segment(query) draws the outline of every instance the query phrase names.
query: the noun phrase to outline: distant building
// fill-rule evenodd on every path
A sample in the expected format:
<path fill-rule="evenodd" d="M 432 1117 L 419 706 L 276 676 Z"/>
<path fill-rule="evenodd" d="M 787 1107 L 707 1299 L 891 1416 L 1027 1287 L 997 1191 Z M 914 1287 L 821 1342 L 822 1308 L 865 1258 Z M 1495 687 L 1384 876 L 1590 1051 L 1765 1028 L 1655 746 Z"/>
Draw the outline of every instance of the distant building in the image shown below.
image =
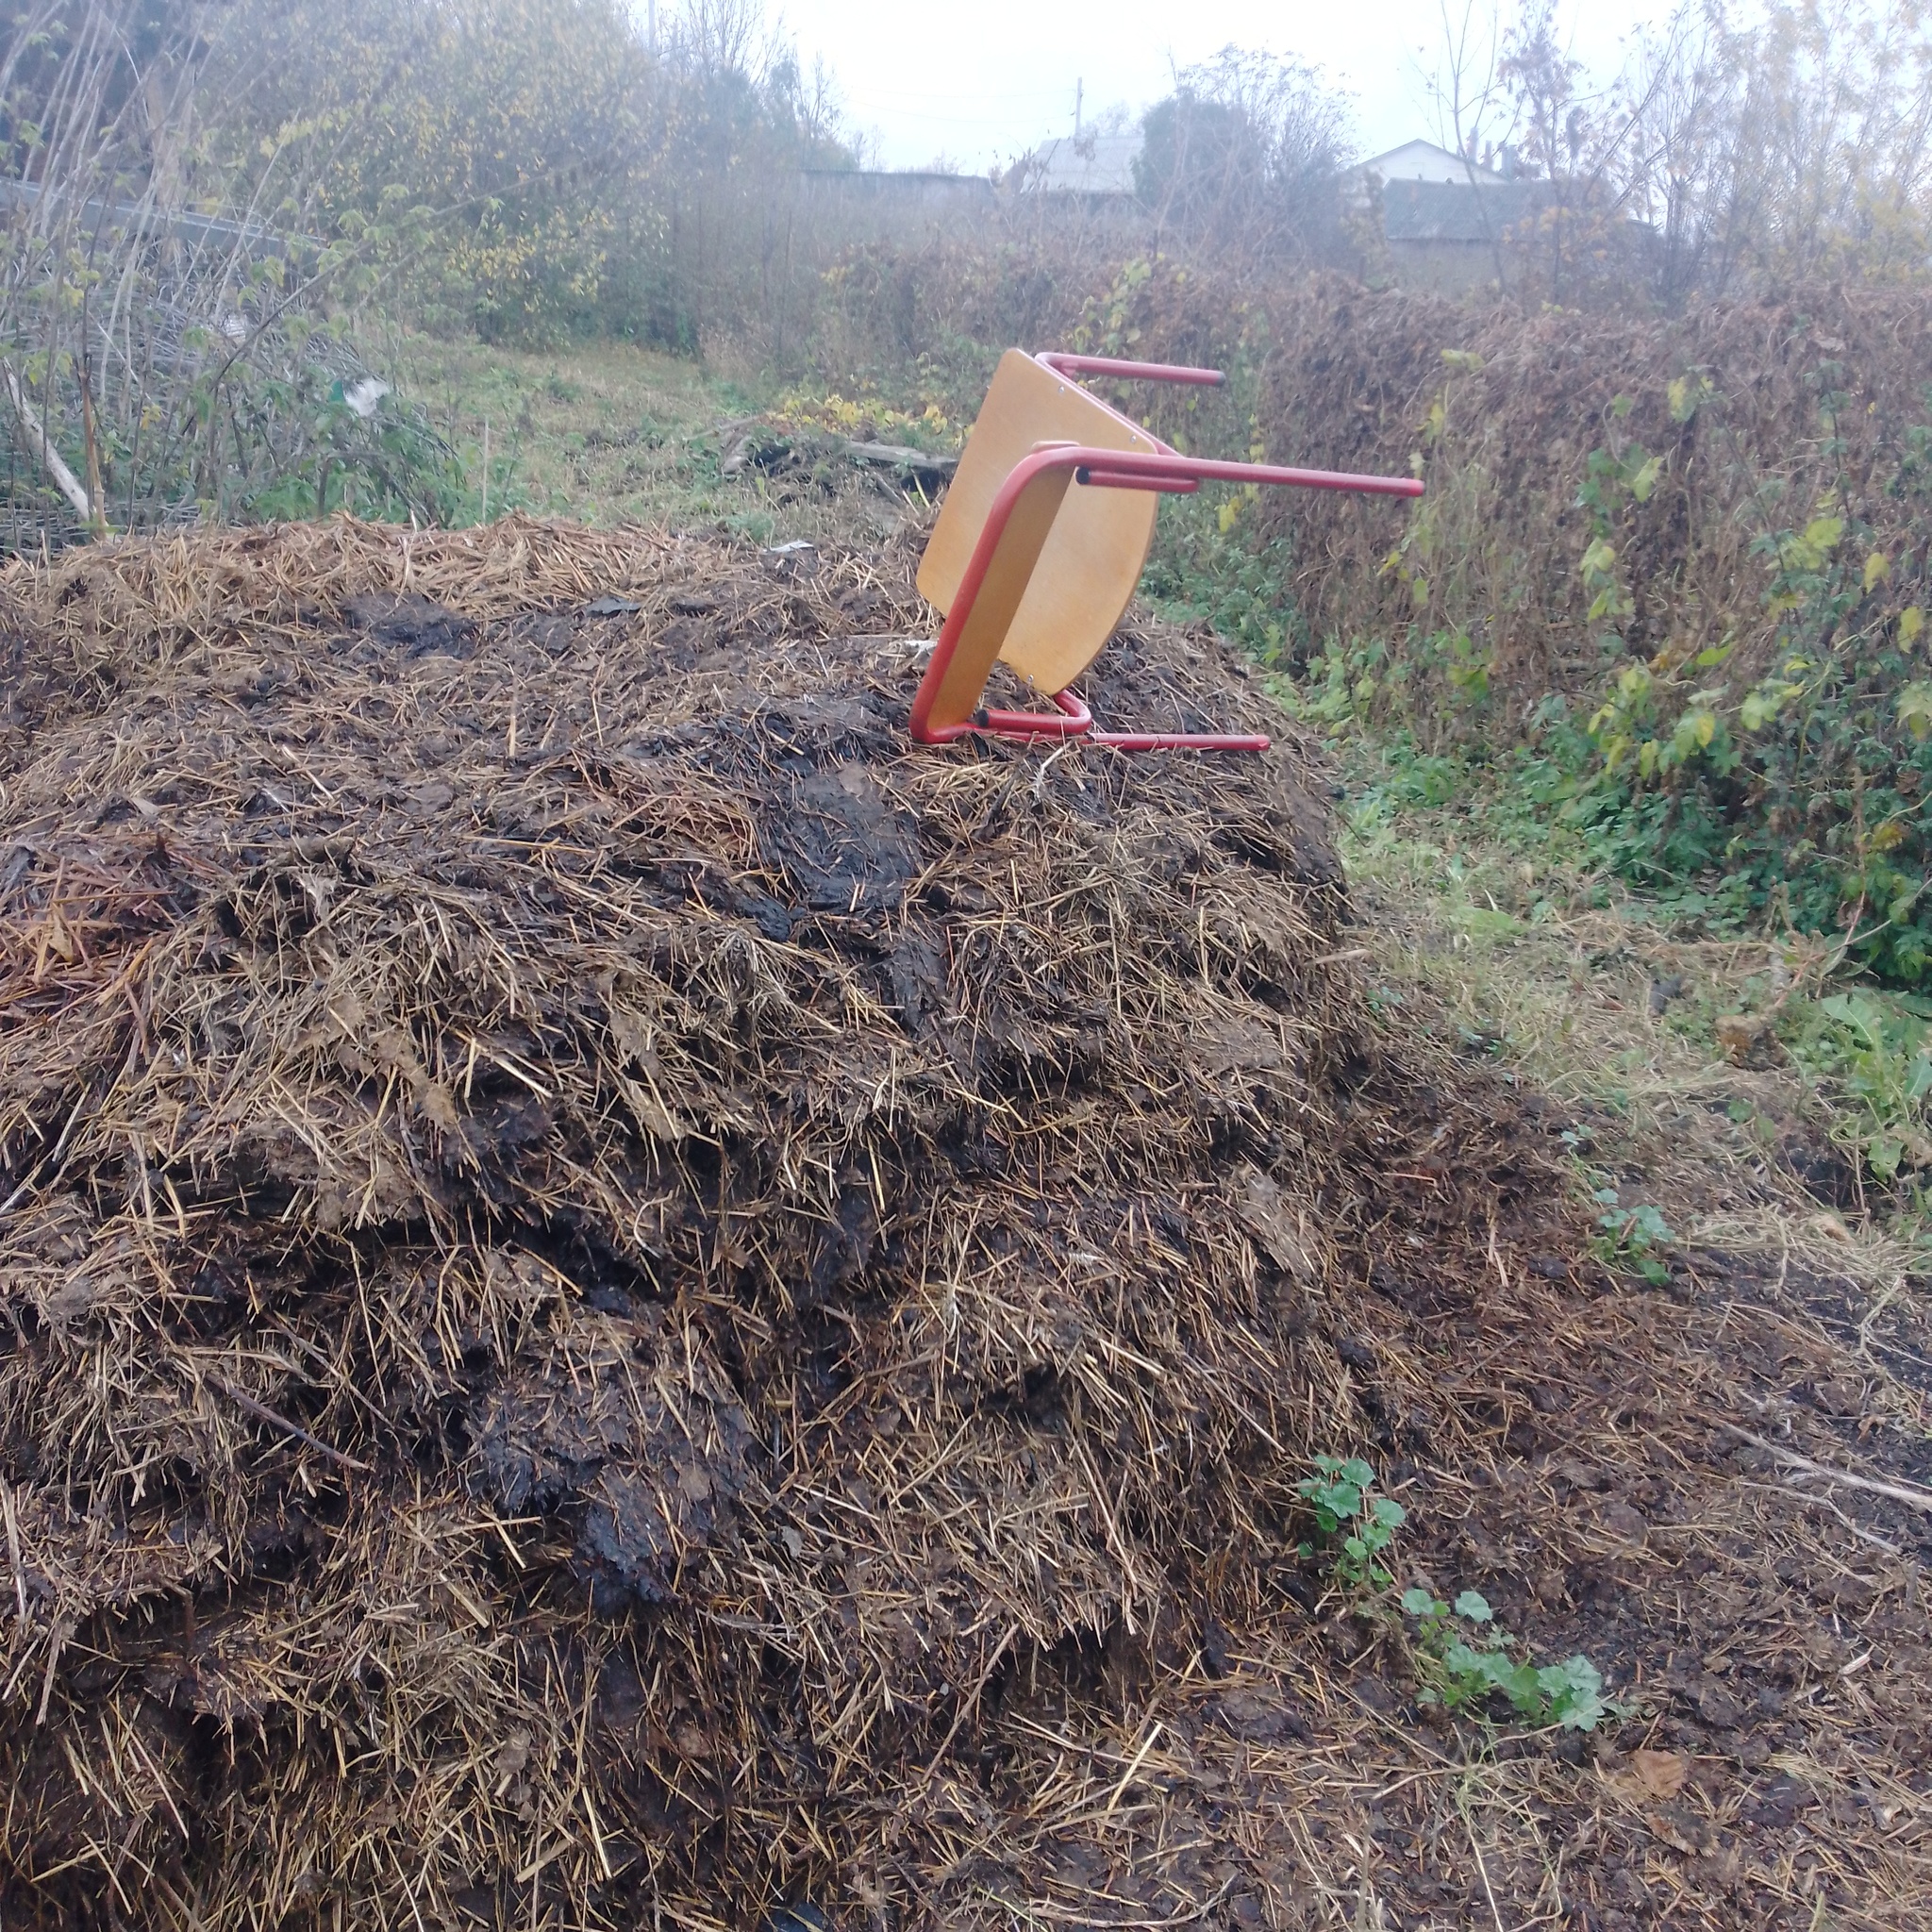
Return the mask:
<path fill-rule="evenodd" d="M 1385 185 L 1401 182 L 1492 186 L 1504 185 L 1507 176 L 1431 142 L 1420 138 L 1361 162 L 1348 173 L 1358 177 L 1375 176 Z"/>
<path fill-rule="evenodd" d="M 1012 192 L 1081 197 L 1091 203 L 1130 204 L 1136 200 L 1135 164 L 1143 144 L 1140 129 L 1116 132 L 1092 131 L 1049 140 L 1021 158 L 1004 175 L 1001 186 Z"/>
<path fill-rule="evenodd" d="M 1532 227 L 1542 211 L 1557 199 L 1554 183 L 1519 177 L 1513 154 L 1505 148 L 1489 166 L 1425 140 L 1415 140 L 1357 164 L 1342 176 L 1344 201 L 1361 217 L 1376 211 L 1378 233 L 1368 239 L 1372 254 L 1381 256 L 1399 282 L 1458 293 L 1507 280 L 1507 244 Z"/>

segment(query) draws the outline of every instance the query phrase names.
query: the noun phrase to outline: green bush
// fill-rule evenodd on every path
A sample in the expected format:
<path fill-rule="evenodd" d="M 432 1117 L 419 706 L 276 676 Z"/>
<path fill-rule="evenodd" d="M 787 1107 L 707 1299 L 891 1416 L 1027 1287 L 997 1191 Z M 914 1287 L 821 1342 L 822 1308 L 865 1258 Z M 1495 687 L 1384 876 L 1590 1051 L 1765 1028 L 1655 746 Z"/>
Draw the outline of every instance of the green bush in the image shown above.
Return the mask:
<path fill-rule="evenodd" d="M 1491 355 L 1451 351 L 1418 426 L 1429 488 L 1375 562 L 1332 504 L 1257 529 L 1256 557 L 1324 555 L 1284 575 L 1276 623 L 1288 633 L 1367 581 L 1374 593 L 1298 665 L 1294 702 L 1312 722 L 1480 759 L 1507 774 L 1517 804 L 1574 837 L 1589 862 L 1705 918 L 1833 937 L 1842 959 L 1907 989 L 1932 982 L 1932 677 L 1925 665 L 1932 485 L 1932 335 L 1914 323 L 1881 334 L 1867 314 L 1858 355 L 1819 322 L 1786 309 L 1766 317 L 1789 353 L 1749 391 L 1707 367 L 1569 401 L 1525 361 L 1551 347 L 1529 321 L 1490 324 Z M 1670 330 L 1596 321 L 1591 347 L 1628 379 L 1641 357 L 1677 352 Z M 1741 310 L 1712 326 L 1741 329 Z"/>

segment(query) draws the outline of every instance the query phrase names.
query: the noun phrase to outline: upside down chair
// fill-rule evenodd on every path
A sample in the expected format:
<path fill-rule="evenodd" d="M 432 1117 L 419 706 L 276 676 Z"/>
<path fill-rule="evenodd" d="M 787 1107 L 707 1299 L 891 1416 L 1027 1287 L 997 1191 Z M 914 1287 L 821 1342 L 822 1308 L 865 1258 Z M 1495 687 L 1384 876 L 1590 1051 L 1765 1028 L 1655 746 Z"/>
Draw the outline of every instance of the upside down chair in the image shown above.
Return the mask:
<path fill-rule="evenodd" d="M 1081 386 L 1081 375 L 1210 386 L 1225 381 L 1220 371 L 1013 350 L 1003 356 L 943 503 L 918 572 L 918 589 L 945 617 L 911 709 L 910 735 L 922 744 L 941 744 L 977 734 L 1023 740 L 1077 740 L 1124 749 L 1266 750 L 1261 735 L 1101 730 L 1070 687 L 1097 656 L 1126 610 L 1150 550 L 1158 495 L 1193 493 L 1204 480 L 1303 487 L 1413 498 L 1424 491 L 1419 479 L 1342 474 L 1185 457 Z M 1049 710 L 986 708 L 983 687 L 996 660 L 1054 707 Z"/>

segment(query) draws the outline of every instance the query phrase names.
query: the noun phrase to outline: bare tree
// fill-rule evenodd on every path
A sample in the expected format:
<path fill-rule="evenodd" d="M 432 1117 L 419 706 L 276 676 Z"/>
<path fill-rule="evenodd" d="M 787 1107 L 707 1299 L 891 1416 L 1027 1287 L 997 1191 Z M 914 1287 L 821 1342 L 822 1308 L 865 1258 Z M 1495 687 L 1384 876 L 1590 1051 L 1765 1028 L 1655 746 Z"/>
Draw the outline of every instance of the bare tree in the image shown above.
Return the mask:
<path fill-rule="evenodd" d="M 762 86 L 775 65 L 786 57 L 785 46 L 761 0 L 686 0 L 671 25 L 668 41 L 670 58 L 702 84 L 736 79 L 755 90 Z"/>
<path fill-rule="evenodd" d="M 1511 173 L 1544 184 L 1530 220 L 1495 238 L 1497 280 L 1529 280 L 1546 300 L 1642 289 L 1666 305 L 1773 279 L 1819 274 L 1919 275 L 1932 258 L 1932 35 L 1924 0 L 1777 0 L 1741 25 L 1720 0 L 1688 0 L 1661 28 L 1637 34 L 1623 71 L 1607 80 L 1587 74 L 1564 41 L 1555 0 L 1531 0 L 1514 20 L 1477 0 L 1443 0 L 1441 52 L 1429 81 L 1446 144 L 1463 157 L 1474 184 L 1478 161 L 1503 155 Z"/>
<path fill-rule="evenodd" d="M 1303 63 L 1228 46 L 1211 60 L 1179 73 L 1172 94 L 1143 116 L 1143 145 L 1135 168 L 1140 197 L 1155 213 L 1157 237 L 1208 254 L 1240 250 L 1256 267 L 1292 267 L 1327 252 L 1339 216 L 1336 179 L 1346 151 L 1347 106 L 1318 72 Z"/>

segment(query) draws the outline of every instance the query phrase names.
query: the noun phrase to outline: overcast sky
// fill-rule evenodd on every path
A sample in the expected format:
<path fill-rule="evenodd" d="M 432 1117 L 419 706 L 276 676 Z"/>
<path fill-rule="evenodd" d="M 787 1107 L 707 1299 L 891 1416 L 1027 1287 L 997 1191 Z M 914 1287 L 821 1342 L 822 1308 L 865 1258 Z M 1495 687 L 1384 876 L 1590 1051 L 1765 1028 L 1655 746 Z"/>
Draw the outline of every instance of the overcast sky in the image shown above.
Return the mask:
<path fill-rule="evenodd" d="M 1005 164 L 1046 137 L 1073 133 L 1076 85 L 1082 84 L 1089 117 L 1121 103 L 1137 114 L 1169 91 L 1173 70 L 1205 59 L 1228 43 L 1297 56 L 1322 68 L 1352 99 L 1360 151 L 1367 155 L 1437 130 L 1424 76 L 1437 67 L 1443 35 L 1441 0 L 1357 0 L 1351 5 L 1289 0 L 1212 0 L 1191 5 L 1158 0 L 781 0 L 784 30 L 807 62 L 822 56 L 837 81 L 850 126 L 876 142 L 875 166 L 916 169 L 942 156 L 973 173 Z M 1620 41 L 1638 21 L 1661 19 L 1668 0 L 1569 0 L 1575 51 L 1595 68 L 1615 69 Z"/>

